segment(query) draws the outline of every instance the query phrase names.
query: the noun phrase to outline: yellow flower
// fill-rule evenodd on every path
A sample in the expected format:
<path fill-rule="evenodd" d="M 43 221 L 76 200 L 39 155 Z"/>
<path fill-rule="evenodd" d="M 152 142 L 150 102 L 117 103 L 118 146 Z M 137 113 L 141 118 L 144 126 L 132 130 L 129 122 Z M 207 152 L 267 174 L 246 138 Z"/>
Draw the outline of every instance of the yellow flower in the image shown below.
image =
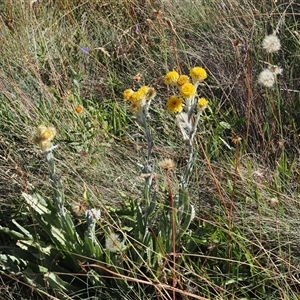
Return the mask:
<path fill-rule="evenodd" d="M 138 91 L 145 94 L 148 92 L 149 87 L 147 86 L 141 86 Z"/>
<path fill-rule="evenodd" d="M 179 113 L 183 110 L 184 104 L 183 99 L 174 95 L 168 99 L 168 100 L 166 105 L 168 110 L 175 113 Z"/>
<path fill-rule="evenodd" d="M 51 129 L 46 129 L 41 136 L 41 140 L 48 140 L 52 139 L 53 133 Z"/>
<path fill-rule="evenodd" d="M 137 91 L 132 93 L 131 98 L 130 96 L 130 100 L 133 102 L 136 102 L 142 100 L 145 96 L 145 95 L 144 91 L 139 90 Z"/>
<path fill-rule="evenodd" d="M 208 103 L 209 103 L 207 99 L 203 97 L 199 99 L 198 100 L 197 104 L 197 108 L 199 111 L 203 111 L 208 107 Z"/>
<path fill-rule="evenodd" d="M 39 141 L 43 141 L 47 140 L 50 141 L 55 137 L 56 133 L 56 129 L 53 127 L 47 127 L 43 125 L 40 125 L 37 129 L 37 137 L 36 137 Z"/>
<path fill-rule="evenodd" d="M 40 125 L 37 129 L 37 134 L 35 138 L 35 142 L 39 145 L 42 150 L 45 150 L 51 147 L 52 145 L 51 141 L 53 140 L 56 134 L 56 129 L 53 127 L 47 127 L 43 125 Z"/>
<path fill-rule="evenodd" d="M 80 114 L 83 110 L 83 106 L 79 105 L 75 108 L 76 113 Z"/>
<path fill-rule="evenodd" d="M 196 67 L 192 68 L 190 72 L 190 76 L 191 76 L 194 83 L 199 82 L 203 82 L 207 77 L 207 73 L 205 69 L 201 67 Z"/>
<path fill-rule="evenodd" d="M 180 93 L 182 97 L 187 98 L 189 98 L 195 95 L 196 91 L 196 89 L 194 85 L 188 82 L 184 84 L 183 84 L 180 89 Z"/>
<path fill-rule="evenodd" d="M 190 80 L 189 76 L 185 75 L 180 75 L 177 81 L 177 85 L 180 87 L 184 84 L 189 82 Z"/>
<path fill-rule="evenodd" d="M 134 92 L 132 89 L 126 89 L 123 93 L 124 100 L 130 100 L 131 97 Z"/>
<path fill-rule="evenodd" d="M 178 72 L 174 71 L 171 71 L 167 73 L 164 78 L 164 83 L 167 85 L 174 85 L 176 84 L 179 77 L 179 76 Z"/>

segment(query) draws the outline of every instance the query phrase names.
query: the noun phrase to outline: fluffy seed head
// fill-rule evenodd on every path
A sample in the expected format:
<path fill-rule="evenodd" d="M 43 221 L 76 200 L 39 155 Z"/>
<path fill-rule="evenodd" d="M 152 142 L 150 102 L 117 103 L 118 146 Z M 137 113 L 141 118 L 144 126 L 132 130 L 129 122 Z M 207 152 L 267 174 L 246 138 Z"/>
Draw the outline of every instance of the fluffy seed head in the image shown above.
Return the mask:
<path fill-rule="evenodd" d="M 268 69 L 264 69 L 259 75 L 258 79 L 258 83 L 263 86 L 270 88 L 271 87 L 275 84 L 275 77 L 273 73 L 273 72 Z"/>
<path fill-rule="evenodd" d="M 119 238 L 119 235 L 115 233 L 111 233 L 106 237 L 105 241 L 105 245 L 106 249 L 112 252 L 116 252 L 120 251 L 123 245 Z"/>
<path fill-rule="evenodd" d="M 277 52 L 280 50 L 281 46 L 279 38 L 274 34 L 273 34 L 266 36 L 263 41 L 262 44 L 263 49 L 268 53 L 272 53 Z"/>
<path fill-rule="evenodd" d="M 173 160 L 171 159 L 165 159 L 159 162 L 159 166 L 163 169 L 167 171 L 169 171 L 173 169 L 174 169 L 174 167 L 175 165 Z"/>

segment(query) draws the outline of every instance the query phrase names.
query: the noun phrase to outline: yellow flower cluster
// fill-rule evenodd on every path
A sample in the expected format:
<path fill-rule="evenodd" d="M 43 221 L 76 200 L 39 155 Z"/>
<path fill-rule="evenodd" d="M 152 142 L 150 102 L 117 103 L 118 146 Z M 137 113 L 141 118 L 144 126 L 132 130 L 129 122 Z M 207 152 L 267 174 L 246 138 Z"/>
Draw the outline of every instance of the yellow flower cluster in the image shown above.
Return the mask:
<path fill-rule="evenodd" d="M 47 127 L 43 125 L 40 125 L 37 129 L 37 133 L 35 139 L 35 141 L 43 151 L 44 151 L 51 147 L 52 145 L 51 141 L 53 140 L 56 134 L 56 129 L 53 127 Z"/>
<path fill-rule="evenodd" d="M 207 73 L 205 69 L 197 66 L 191 69 L 189 75 L 191 76 L 185 75 L 179 75 L 179 73 L 175 71 L 171 71 L 166 74 L 164 78 L 164 84 L 169 85 L 178 86 L 180 96 L 172 96 L 168 99 L 167 104 L 167 109 L 172 112 L 176 113 L 180 113 L 183 109 L 186 103 L 188 110 L 191 106 L 191 104 L 196 105 L 194 98 L 196 94 L 198 83 L 203 82 L 207 77 Z M 197 104 L 197 109 L 202 112 L 208 105 L 208 101 L 204 98 L 200 98 Z"/>
<path fill-rule="evenodd" d="M 130 110 L 134 113 L 136 113 L 145 105 L 147 100 L 149 101 L 149 100 L 153 99 L 156 95 L 155 89 L 151 87 L 146 86 L 142 86 L 136 91 L 135 91 L 131 89 L 127 89 L 123 92 L 123 96 L 124 100 L 132 102 L 131 103 Z"/>

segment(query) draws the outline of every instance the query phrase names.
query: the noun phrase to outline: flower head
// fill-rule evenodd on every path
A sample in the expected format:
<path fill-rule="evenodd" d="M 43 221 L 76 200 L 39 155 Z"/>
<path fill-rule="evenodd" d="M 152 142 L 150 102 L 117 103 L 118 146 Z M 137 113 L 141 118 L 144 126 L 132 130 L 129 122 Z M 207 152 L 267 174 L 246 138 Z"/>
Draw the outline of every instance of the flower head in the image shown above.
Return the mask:
<path fill-rule="evenodd" d="M 42 150 L 45 150 L 51 147 L 52 145 L 51 141 L 53 140 L 56 134 L 56 129 L 53 127 L 47 127 L 43 125 L 40 125 L 37 129 L 37 133 L 35 138 L 35 142 L 39 145 Z"/>
<path fill-rule="evenodd" d="M 88 54 L 89 52 L 89 51 L 88 47 L 84 46 L 80 48 L 82 49 L 81 50 L 84 54 Z"/>
<path fill-rule="evenodd" d="M 171 71 L 167 73 L 164 78 L 164 83 L 167 85 L 176 85 L 178 78 L 179 80 L 179 76 L 178 72 L 174 71 Z"/>
<path fill-rule="evenodd" d="M 175 113 L 179 113 L 183 110 L 184 104 L 184 103 L 183 99 L 177 96 L 173 95 L 168 100 L 166 105 L 168 110 Z"/>
<path fill-rule="evenodd" d="M 80 114 L 83 110 L 83 106 L 82 105 L 78 105 L 75 109 L 76 113 Z"/>
<path fill-rule="evenodd" d="M 208 107 L 208 103 L 209 103 L 207 99 L 203 97 L 199 99 L 198 98 L 197 107 L 198 111 L 203 111 Z"/>
<path fill-rule="evenodd" d="M 191 77 L 194 83 L 199 82 L 203 82 L 207 77 L 207 73 L 205 69 L 201 67 L 195 67 L 191 69 L 190 74 Z"/>
<path fill-rule="evenodd" d="M 174 167 L 175 165 L 173 160 L 171 159 L 166 159 L 162 160 L 160 163 L 159 161 L 159 166 L 163 169 L 167 171 L 169 171 L 173 169 L 174 169 Z"/>
<path fill-rule="evenodd" d="M 144 93 L 144 96 L 148 91 L 149 87 L 144 85 L 145 86 L 141 86 L 138 91 L 142 93 Z"/>
<path fill-rule="evenodd" d="M 272 87 L 274 85 L 275 81 L 275 77 L 273 72 L 268 69 L 264 69 L 259 75 L 258 79 L 258 83 L 266 87 Z"/>
<path fill-rule="evenodd" d="M 123 92 L 123 96 L 124 100 L 130 100 L 131 97 L 134 92 L 132 89 L 127 89 Z"/>
<path fill-rule="evenodd" d="M 274 65 L 269 65 L 268 68 L 274 75 L 281 75 L 283 71 L 283 69 L 278 66 Z"/>
<path fill-rule="evenodd" d="M 269 198 L 269 203 L 271 207 L 275 207 L 279 205 L 279 200 L 276 198 L 271 198 L 270 200 Z"/>
<path fill-rule="evenodd" d="M 184 84 L 190 81 L 190 80 L 189 76 L 185 75 L 180 75 L 177 81 L 177 85 L 180 87 Z"/>
<path fill-rule="evenodd" d="M 156 92 L 154 88 L 150 87 L 149 87 L 147 91 L 146 97 L 148 98 L 146 99 L 150 99 L 149 100 L 154 98 L 156 96 Z"/>
<path fill-rule="evenodd" d="M 189 98 L 195 95 L 196 91 L 196 89 L 194 85 L 188 82 L 184 84 L 183 84 L 180 89 L 180 95 L 185 98 Z"/>
<path fill-rule="evenodd" d="M 136 102 L 142 100 L 145 96 L 145 92 L 143 90 L 139 90 L 137 91 L 132 93 L 130 97 L 130 99 L 132 102 Z"/>
<path fill-rule="evenodd" d="M 136 102 L 132 102 L 130 106 L 130 110 L 133 114 L 137 114 L 137 113 L 140 109 L 142 105 L 141 106 L 141 101 L 134 101 Z"/>
<path fill-rule="evenodd" d="M 274 34 L 272 34 L 265 37 L 262 43 L 262 47 L 264 48 L 267 53 L 271 53 L 278 52 L 280 50 L 281 46 L 279 38 Z"/>
<path fill-rule="evenodd" d="M 106 237 L 105 241 L 105 245 L 106 249 L 112 252 L 117 252 L 121 250 L 123 245 L 123 244 L 120 240 L 119 235 L 115 233 L 111 233 Z"/>

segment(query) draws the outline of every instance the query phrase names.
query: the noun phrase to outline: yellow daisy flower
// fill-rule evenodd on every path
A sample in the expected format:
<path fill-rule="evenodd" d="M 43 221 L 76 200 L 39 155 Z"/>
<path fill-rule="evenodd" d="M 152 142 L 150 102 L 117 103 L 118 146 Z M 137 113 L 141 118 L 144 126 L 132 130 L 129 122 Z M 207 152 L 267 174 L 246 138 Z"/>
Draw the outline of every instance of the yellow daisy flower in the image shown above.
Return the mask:
<path fill-rule="evenodd" d="M 53 127 L 47 127 L 43 125 L 40 125 L 37 129 L 37 133 L 35 138 L 35 142 L 39 145 L 42 150 L 45 150 L 51 147 L 52 145 L 51 141 L 53 140 L 56 134 L 56 129 Z"/>
<path fill-rule="evenodd" d="M 148 92 L 149 88 L 148 86 L 141 86 L 138 91 L 145 94 Z"/>
<path fill-rule="evenodd" d="M 174 71 L 171 71 L 167 73 L 164 78 L 164 83 L 167 85 L 174 85 L 176 84 L 179 77 L 179 76 L 178 72 Z"/>
<path fill-rule="evenodd" d="M 209 103 L 207 99 L 203 97 L 199 99 L 198 100 L 197 105 L 197 109 L 200 111 L 204 111 L 208 106 Z"/>
<path fill-rule="evenodd" d="M 197 82 L 203 82 L 207 77 L 207 73 L 205 69 L 201 67 L 195 67 L 191 69 L 190 74 L 191 77 L 194 83 Z"/>
<path fill-rule="evenodd" d="M 134 92 L 132 89 L 127 89 L 123 92 L 123 96 L 124 100 L 130 100 L 131 97 Z"/>
<path fill-rule="evenodd" d="M 185 75 L 180 75 L 177 81 L 177 85 L 180 87 L 184 84 L 189 82 L 190 80 L 189 76 Z"/>
<path fill-rule="evenodd" d="M 132 93 L 131 98 L 130 96 L 130 100 L 133 102 L 136 102 L 142 100 L 145 96 L 145 94 L 143 90 L 139 90 L 137 91 Z"/>
<path fill-rule="evenodd" d="M 196 89 L 194 85 L 188 82 L 184 84 L 180 87 L 180 95 L 185 98 L 189 98 L 195 95 L 196 91 Z"/>
<path fill-rule="evenodd" d="M 184 104 L 184 103 L 183 99 L 174 95 L 168 99 L 168 100 L 166 105 L 168 110 L 175 113 L 179 113 L 183 110 Z"/>

